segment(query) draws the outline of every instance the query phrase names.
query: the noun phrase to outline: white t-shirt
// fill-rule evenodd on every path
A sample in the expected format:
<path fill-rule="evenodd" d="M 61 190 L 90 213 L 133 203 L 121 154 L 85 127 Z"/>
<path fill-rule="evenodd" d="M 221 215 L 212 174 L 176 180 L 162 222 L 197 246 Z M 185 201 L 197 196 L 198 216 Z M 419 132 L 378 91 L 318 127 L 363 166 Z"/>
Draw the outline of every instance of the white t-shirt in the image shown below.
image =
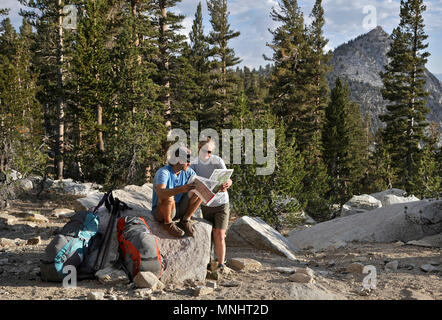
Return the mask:
<path fill-rule="evenodd" d="M 191 168 L 195 171 L 197 175 L 205 178 L 209 178 L 215 169 L 227 169 L 224 160 L 220 157 L 215 155 L 211 155 L 207 161 L 204 161 L 199 158 L 192 160 L 191 164 Z M 223 192 L 217 192 L 213 200 L 208 207 L 215 207 L 223 205 L 229 203 L 229 199 L 228 192 L 227 191 Z"/>

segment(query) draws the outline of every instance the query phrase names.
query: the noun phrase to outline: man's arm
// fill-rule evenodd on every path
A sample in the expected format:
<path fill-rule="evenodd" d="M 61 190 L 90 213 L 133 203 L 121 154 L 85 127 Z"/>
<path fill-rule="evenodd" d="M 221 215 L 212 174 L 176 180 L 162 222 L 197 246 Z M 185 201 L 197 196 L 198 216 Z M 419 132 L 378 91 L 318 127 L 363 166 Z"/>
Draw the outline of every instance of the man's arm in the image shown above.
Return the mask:
<path fill-rule="evenodd" d="M 196 187 L 192 184 L 188 184 L 175 188 L 171 189 L 167 189 L 165 184 L 158 184 L 155 186 L 155 190 L 159 199 L 161 200 L 165 200 L 176 195 L 180 193 L 185 193 L 195 188 Z"/>

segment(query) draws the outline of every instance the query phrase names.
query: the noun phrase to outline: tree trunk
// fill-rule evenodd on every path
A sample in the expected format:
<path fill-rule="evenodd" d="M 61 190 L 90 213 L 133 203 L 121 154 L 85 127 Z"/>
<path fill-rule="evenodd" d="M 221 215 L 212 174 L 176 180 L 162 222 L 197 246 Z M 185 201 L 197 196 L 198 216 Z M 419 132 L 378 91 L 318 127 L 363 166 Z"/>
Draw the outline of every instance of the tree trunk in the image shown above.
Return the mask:
<path fill-rule="evenodd" d="M 64 147 L 64 129 L 65 105 L 63 89 L 64 76 L 63 71 L 63 66 L 64 58 L 63 53 L 64 49 L 63 38 L 63 0 L 58 0 L 59 11 L 58 24 L 58 39 L 57 48 L 58 70 L 58 99 L 57 103 L 58 115 L 58 131 L 56 153 L 56 166 L 57 170 L 56 175 L 57 175 L 57 179 L 62 180 L 63 178 L 63 171 L 64 163 L 63 159 Z"/>
<path fill-rule="evenodd" d="M 224 123 L 228 123 L 227 116 L 228 118 L 228 110 L 226 102 L 227 88 L 227 71 L 226 60 L 227 58 L 225 52 L 225 47 L 221 47 L 222 55 L 222 93 L 224 101 L 222 109 L 223 115 Z M 224 43 L 220 43 L 221 46 Z"/>
<path fill-rule="evenodd" d="M 161 55 L 163 62 L 163 68 L 165 72 L 164 86 L 165 90 L 164 103 L 165 108 L 166 130 L 171 130 L 171 120 L 170 122 L 171 108 L 170 93 L 169 91 L 170 87 L 170 83 L 168 74 L 169 68 L 169 60 L 167 50 L 167 38 L 166 33 L 168 28 L 167 27 L 166 18 L 167 20 L 167 10 L 165 0 L 160 0 L 159 3 L 161 12 L 160 25 L 160 49 Z"/>
<path fill-rule="evenodd" d="M 416 67 L 417 52 L 418 26 L 416 21 L 414 26 L 413 41 L 413 65 L 414 63 L 411 79 L 412 79 L 411 86 L 411 99 L 409 103 L 409 106 L 411 110 L 411 115 L 408 120 L 408 128 L 407 132 L 408 138 L 408 146 L 406 161 L 406 165 L 407 171 L 406 178 L 410 181 L 413 174 L 413 166 L 414 146 L 413 146 L 415 138 L 414 137 L 414 131 L 415 121 L 414 117 L 415 109 L 415 101 L 416 103 L 415 94 L 415 88 L 417 68 Z M 409 189 L 405 191 L 410 191 Z"/>
<path fill-rule="evenodd" d="M 2 139 L 3 141 L 1 142 L 2 148 L 1 147 L 0 165 L 0 172 L 1 172 L 5 171 L 4 166 L 4 165 L 6 158 L 6 144 L 4 140 L 5 139 L 2 134 Z M 0 124 L 0 129 L 3 134 L 4 131 L 4 126 L 5 128 L 4 121 L 4 116 L 2 115 L 0 119 L 1 119 Z M 2 102 L 0 98 L 0 106 Z"/>
<path fill-rule="evenodd" d="M 138 4 L 139 0 L 131 0 L 131 11 L 134 18 L 136 18 L 137 14 L 137 2 Z M 136 46 L 134 47 L 139 47 L 140 45 L 140 39 L 136 31 L 136 28 L 134 24 L 133 29 L 133 34 L 136 36 L 134 45 Z M 139 54 L 137 57 L 137 61 L 140 66 L 142 63 L 142 56 Z M 135 115 L 137 111 L 136 107 L 135 106 L 132 108 L 132 112 L 134 116 Z"/>
<path fill-rule="evenodd" d="M 104 153 L 105 151 L 103 136 L 102 126 L 103 124 L 102 116 L 103 110 L 102 112 L 102 107 L 101 103 L 97 105 L 97 116 L 98 134 L 98 149 L 100 153 Z"/>
<path fill-rule="evenodd" d="M 5 155 L 3 152 L 0 157 L 0 172 L 4 172 L 5 170 L 5 164 L 4 166 L 5 160 Z"/>
<path fill-rule="evenodd" d="M 131 0 L 131 10 L 133 17 L 136 17 L 137 15 L 137 2 L 138 4 L 139 0 Z M 140 39 L 136 33 L 135 26 L 134 26 L 133 30 L 136 35 L 135 44 L 136 47 L 139 47 L 140 43 Z M 142 58 L 140 54 L 137 59 L 139 63 L 140 65 L 142 60 Z"/>
<path fill-rule="evenodd" d="M 79 155 L 79 150 L 81 150 L 82 141 L 82 137 L 81 133 L 82 133 L 80 121 L 77 114 L 75 114 L 74 117 L 74 145 L 76 164 L 76 173 L 77 179 L 83 178 L 84 174 L 83 175 L 81 163 Z"/>

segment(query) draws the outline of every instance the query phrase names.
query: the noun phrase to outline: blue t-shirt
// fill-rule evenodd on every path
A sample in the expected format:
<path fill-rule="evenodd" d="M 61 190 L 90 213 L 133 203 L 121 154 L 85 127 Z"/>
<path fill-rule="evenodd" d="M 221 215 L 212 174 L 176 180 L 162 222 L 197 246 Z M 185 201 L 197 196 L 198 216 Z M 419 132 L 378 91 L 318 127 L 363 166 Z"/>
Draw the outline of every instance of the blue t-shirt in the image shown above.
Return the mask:
<path fill-rule="evenodd" d="M 167 189 L 171 189 L 182 186 L 188 183 L 189 179 L 196 174 L 194 170 L 189 167 L 187 171 L 181 170 L 177 176 L 170 165 L 166 165 L 158 170 L 154 177 L 153 188 L 152 207 L 152 211 L 157 205 L 158 201 L 158 197 L 156 193 L 155 188 L 157 184 L 165 184 Z M 176 204 L 180 201 L 184 193 L 180 193 L 174 196 Z"/>

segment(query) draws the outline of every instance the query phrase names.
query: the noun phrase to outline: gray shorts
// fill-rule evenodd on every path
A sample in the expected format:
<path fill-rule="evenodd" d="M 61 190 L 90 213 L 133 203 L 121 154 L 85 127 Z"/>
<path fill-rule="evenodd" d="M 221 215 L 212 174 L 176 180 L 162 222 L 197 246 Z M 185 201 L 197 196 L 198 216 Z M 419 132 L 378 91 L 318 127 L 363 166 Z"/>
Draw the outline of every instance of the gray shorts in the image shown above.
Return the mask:
<path fill-rule="evenodd" d="M 187 193 L 182 196 L 182 197 L 178 203 L 175 203 L 174 209 L 172 211 L 171 218 L 172 220 L 177 219 L 181 219 L 185 214 L 189 206 L 189 198 Z M 161 222 L 165 221 L 159 210 L 158 205 L 152 210 L 152 213 L 156 221 Z"/>
<path fill-rule="evenodd" d="M 227 230 L 229 221 L 230 210 L 229 203 L 220 206 L 214 207 L 201 206 L 202 214 L 203 214 L 203 218 L 213 223 L 213 228 Z"/>

